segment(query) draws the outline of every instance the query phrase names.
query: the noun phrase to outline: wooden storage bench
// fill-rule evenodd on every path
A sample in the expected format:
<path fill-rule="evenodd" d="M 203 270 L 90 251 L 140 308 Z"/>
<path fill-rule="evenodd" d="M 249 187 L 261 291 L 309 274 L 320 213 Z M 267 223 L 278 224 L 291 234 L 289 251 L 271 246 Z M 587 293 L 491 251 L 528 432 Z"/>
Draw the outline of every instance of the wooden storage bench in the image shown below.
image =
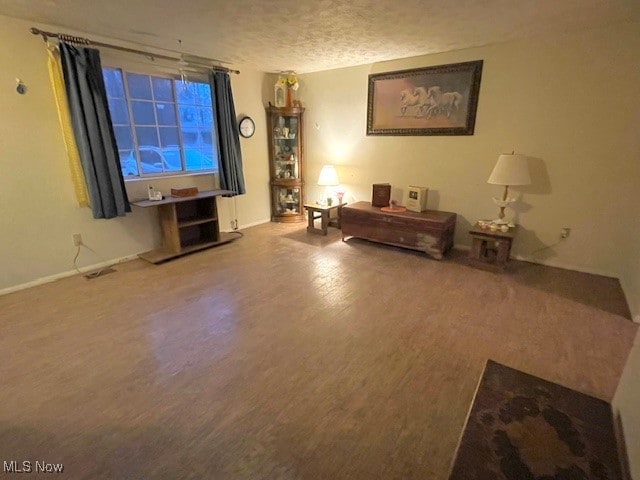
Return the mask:
<path fill-rule="evenodd" d="M 371 206 L 371 203 L 362 201 L 343 207 L 342 212 L 342 238 L 353 236 L 376 242 L 422 251 L 439 260 L 453 245 L 456 220 L 456 213 L 431 210 L 420 213 L 408 211 L 400 212 L 382 212 L 380 208 Z"/>

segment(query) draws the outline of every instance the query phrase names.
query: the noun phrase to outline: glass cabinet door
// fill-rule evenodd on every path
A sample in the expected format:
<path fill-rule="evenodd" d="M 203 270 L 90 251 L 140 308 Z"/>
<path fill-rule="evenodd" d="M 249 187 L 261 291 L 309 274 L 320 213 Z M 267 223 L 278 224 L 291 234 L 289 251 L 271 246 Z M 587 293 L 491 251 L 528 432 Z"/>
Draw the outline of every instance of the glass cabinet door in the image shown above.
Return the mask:
<path fill-rule="evenodd" d="M 273 134 L 273 145 L 274 149 L 273 156 L 274 160 L 273 164 L 274 170 L 272 173 L 274 179 L 300 179 L 300 163 L 298 147 L 298 118 L 284 115 L 278 115 L 276 119 Z"/>
<path fill-rule="evenodd" d="M 299 187 L 273 186 L 274 192 L 275 210 L 280 215 L 300 215 L 302 206 L 301 203 L 301 190 Z"/>

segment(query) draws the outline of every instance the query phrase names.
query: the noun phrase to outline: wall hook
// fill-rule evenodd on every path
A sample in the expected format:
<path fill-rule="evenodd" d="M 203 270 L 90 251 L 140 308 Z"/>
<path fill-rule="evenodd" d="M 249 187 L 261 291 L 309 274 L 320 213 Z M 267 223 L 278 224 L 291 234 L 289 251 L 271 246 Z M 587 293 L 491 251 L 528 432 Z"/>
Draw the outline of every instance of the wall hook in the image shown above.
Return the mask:
<path fill-rule="evenodd" d="M 27 89 L 26 85 L 23 83 L 21 79 L 17 78 L 16 79 L 16 90 L 18 94 L 23 95 L 26 93 Z"/>

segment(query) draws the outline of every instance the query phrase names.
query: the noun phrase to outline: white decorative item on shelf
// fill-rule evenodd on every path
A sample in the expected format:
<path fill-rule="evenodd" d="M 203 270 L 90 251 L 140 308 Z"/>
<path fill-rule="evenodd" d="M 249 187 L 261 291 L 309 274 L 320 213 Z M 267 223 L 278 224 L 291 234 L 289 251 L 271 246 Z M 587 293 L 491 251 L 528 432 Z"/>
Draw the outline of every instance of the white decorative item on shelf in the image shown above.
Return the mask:
<path fill-rule="evenodd" d="M 406 208 L 411 211 L 418 212 L 422 212 L 426 210 L 427 198 L 428 189 L 426 187 L 412 186 L 408 186 L 407 193 L 407 197 L 405 203 Z"/>
<path fill-rule="evenodd" d="M 275 100 L 274 105 L 279 108 L 282 108 L 286 106 L 287 89 L 285 85 L 278 82 L 274 86 L 274 98 Z"/>
<path fill-rule="evenodd" d="M 498 225 L 510 223 L 505 218 L 504 209 L 516 200 L 516 198 L 509 198 L 508 193 L 509 186 L 520 186 L 529 185 L 531 182 L 528 164 L 527 157 L 523 155 L 516 154 L 513 152 L 510 154 L 501 154 L 487 182 L 486 183 L 505 186 L 502 198 L 493 197 L 494 202 L 500 209 L 498 219 L 492 221 Z"/>

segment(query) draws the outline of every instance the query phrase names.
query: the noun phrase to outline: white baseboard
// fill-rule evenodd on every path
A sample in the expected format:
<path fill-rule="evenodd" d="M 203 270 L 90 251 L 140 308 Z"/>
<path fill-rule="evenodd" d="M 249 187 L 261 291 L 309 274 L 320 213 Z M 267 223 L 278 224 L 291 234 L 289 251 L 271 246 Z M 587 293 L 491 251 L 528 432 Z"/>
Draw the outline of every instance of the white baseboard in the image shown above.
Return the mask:
<path fill-rule="evenodd" d="M 52 282 L 60 279 L 78 275 L 78 273 L 75 269 L 40 278 L 24 283 L 5 288 L 0 290 L 0 296 L 8 294 L 25 289 Z M 138 254 L 134 254 L 118 258 L 117 258 L 83 267 L 79 269 L 83 273 L 93 271 L 138 258 Z M 243 229 L 270 222 L 270 219 L 264 219 L 248 224 L 244 224 L 239 228 Z M 228 232 L 234 231 L 231 229 L 227 230 L 223 230 L 221 231 Z"/>
<path fill-rule="evenodd" d="M 67 271 L 52 275 L 36 279 L 32 281 L 10 287 L 0 290 L 0 296 L 36 286 L 52 282 L 64 278 L 78 275 L 78 271 L 74 270 Z M 126 256 L 79 268 L 82 273 L 93 271 L 138 258 L 138 254 L 135 254 Z"/>

